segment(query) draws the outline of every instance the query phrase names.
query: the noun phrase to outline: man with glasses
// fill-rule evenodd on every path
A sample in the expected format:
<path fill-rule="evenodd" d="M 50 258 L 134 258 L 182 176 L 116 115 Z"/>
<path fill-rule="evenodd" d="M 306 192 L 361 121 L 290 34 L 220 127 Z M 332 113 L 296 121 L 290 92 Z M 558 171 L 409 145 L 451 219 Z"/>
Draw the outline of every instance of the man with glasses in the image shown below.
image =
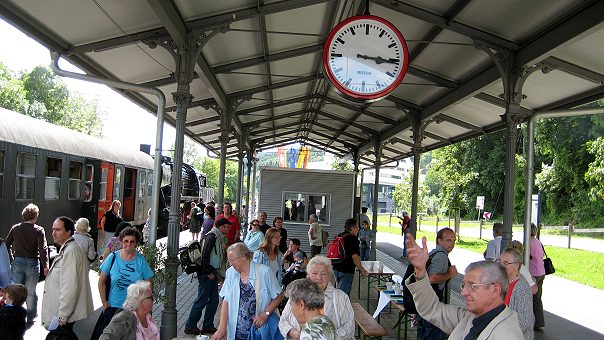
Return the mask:
<path fill-rule="evenodd" d="M 198 286 L 198 294 L 196 299 L 192 304 L 190 313 L 185 326 L 185 333 L 198 335 L 201 334 L 210 334 L 216 332 L 214 325 L 214 318 L 219 303 L 218 282 L 222 280 L 224 276 L 221 265 L 224 261 L 224 251 L 225 237 L 228 233 L 232 223 L 224 217 L 216 220 L 215 226 L 202 238 L 202 263 L 201 270 L 197 272 Z M 201 330 L 196 326 L 201 317 L 205 307 L 204 321 Z"/>
<path fill-rule="evenodd" d="M 415 269 L 415 273 L 407 279 L 406 284 L 413 296 L 418 313 L 426 320 L 438 327 L 449 335 L 449 339 L 462 339 L 466 340 L 485 339 L 523 339 L 517 315 L 503 303 L 508 286 L 508 281 L 505 271 L 500 264 L 492 261 L 481 261 L 470 264 L 466 269 L 461 291 L 461 294 L 466 302 L 467 308 L 462 308 L 440 302 L 430 283 L 426 269 L 426 264 L 429 258 L 426 237 L 422 238 L 422 248 L 418 245 L 412 235 L 407 235 L 406 243 L 408 259 Z"/>

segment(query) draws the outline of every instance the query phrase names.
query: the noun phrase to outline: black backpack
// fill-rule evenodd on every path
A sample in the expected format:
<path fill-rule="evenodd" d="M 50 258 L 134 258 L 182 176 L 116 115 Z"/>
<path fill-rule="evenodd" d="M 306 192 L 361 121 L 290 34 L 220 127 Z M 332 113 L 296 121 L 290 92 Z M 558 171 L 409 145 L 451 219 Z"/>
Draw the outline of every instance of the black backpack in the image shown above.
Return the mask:
<path fill-rule="evenodd" d="M 187 246 L 180 249 L 179 258 L 180 263 L 184 271 L 188 274 L 199 272 L 203 269 L 203 258 L 204 250 L 208 237 L 217 237 L 212 231 L 207 232 L 201 241 L 201 242 L 195 240 L 190 242 Z M 217 255 L 216 247 L 215 246 L 214 250 Z"/>
<path fill-rule="evenodd" d="M 407 313 L 412 314 L 417 314 L 417 310 L 414 303 L 413 297 L 406 285 L 405 282 L 414 272 L 415 267 L 411 264 L 409 264 L 403 277 L 403 305 Z M 445 297 L 445 292 L 448 288 L 448 280 L 445 284 L 445 288 L 441 291 L 438 287 L 438 284 L 431 284 L 432 288 L 436 293 L 439 299 L 439 301 L 443 302 Z M 439 250 L 429 255 L 429 259 L 426 263 L 426 272 L 431 264 L 433 258 L 437 253 L 442 252 L 446 254 L 446 251 Z M 450 261 L 449 264 L 450 267 Z"/>

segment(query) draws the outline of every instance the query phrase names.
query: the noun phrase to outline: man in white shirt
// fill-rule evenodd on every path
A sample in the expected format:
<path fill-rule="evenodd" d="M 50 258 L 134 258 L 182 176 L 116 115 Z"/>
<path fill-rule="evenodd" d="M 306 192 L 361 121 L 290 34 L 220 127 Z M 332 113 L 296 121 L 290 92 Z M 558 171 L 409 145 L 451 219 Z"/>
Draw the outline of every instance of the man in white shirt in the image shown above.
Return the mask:
<path fill-rule="evenodd" d="M 502 235 L 504 227 L 502 223 L 493 223 L 493 235 L 494 239 L 488 242 L 486 250 L 484 254 L 485 259 L 494 261 L 498 259 L 501 252 Z"/>

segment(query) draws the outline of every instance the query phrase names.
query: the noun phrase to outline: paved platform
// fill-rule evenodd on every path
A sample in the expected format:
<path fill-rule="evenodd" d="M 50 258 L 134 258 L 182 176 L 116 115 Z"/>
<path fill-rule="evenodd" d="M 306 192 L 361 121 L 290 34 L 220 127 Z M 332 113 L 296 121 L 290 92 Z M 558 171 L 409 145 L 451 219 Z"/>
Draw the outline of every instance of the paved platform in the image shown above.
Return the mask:
<path fill-rule="evenodd" d="M 545 333 L 535 335 L 536 339 L 557 340 L 574 338 L 579 339 L 604 339 L 604 324 L 599 310 L 604 303 L 604 291 L 595 289 L 567 280 L 552 276 L 547 276 L 544 286 L 544 303 L 546 311 L 546 328 Z M 178 277 L 177 284 L 177 337 L 194 338 L 194 336 L 184 334 L 184 327 L 191 305 L 197 294 L 197 280 L 190 275 L 183 274 Z M 402 240 L 401 236 L 389 234 L 378 234 L 377 259 L 402 276 L 407 266 L 406 260 L 400 258 Z M 95 309 L 95 313 L 85 320 L 77 322 L 74 328 L 79 339 L 89 339 L 99 314 L 101 305 L 97 287 L 98 275 L 94 272 L 90 272 L 90 279 Z M 480 259 L 481 255 L 460 249 L 455 249 L 451 254 L 451 262 L 457 266 L 458 271 L 462 273 L 467 265 L 472 262 Z M 385 339 L 396 339 L 396 331 L 393 327 L 398 319 L 398 313 L 393 312 L 389 314 L 381 313 L 380 323 L 388 330 L 389 334 Z M 353 282 L 351 302 L 360 302 L 364 307 L 366 303 L 366 281 L 361 279 L 361 298 L 357 297 L 358 277 Z M 27 331 L 25 339 L 44 339 L 47 333 L 38 320 L 33 327 Z M 452 284 L 452 303 L 463 305 L 463 301 L 459 294 L 459 288 L 463 276 L 457 275 Z M 160 324 L 163 305 L 155 304 L 152 317 Z M 372 314 L 377 304 L 377 293 L 372 292 L 369 313 Z M 180 244 L 186 243 L 190 237 L 190 233 L 182 232 Z M 415 329 L 409 328 L 408 339 L 416 339 Z M 38 296 L 42 297 L 43 283 L 39 283 L 37 291 Z M 215 326 L 219 324 L 219 312 L 215 317 Z M 39 310 L 43 302 L 39 302 Z M 428 246 L 433 247 L 433 242 Z"/>

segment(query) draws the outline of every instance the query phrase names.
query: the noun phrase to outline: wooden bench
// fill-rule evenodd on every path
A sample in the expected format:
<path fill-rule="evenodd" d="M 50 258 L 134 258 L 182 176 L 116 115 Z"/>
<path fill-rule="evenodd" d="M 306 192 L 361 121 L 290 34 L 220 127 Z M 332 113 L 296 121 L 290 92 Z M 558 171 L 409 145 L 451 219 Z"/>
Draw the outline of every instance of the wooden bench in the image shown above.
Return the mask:
<path fill-rule="evenodd" d="M 367 311 L 358 303 L 352 303 L 354 314 L 355 321 L 359 330 L 359 336 L 362 330 L 364 340 L 365 339 L 380 339 L 384 336 L 388 335 L 388 333 Z"/>

